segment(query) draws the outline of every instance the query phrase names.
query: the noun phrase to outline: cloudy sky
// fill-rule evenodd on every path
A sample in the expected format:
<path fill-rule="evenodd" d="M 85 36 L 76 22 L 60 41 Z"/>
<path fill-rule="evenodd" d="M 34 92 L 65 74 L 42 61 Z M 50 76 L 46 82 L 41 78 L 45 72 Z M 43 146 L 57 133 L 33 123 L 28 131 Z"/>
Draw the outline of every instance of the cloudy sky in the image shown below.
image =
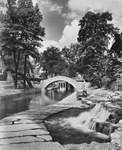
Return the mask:
<path fill-rule="evenodd" d="M 103 11 L 108 11 L 112 13 L 113 15 L 113 21 L 114 25 L 122 29 L 122 0 L 33 0 L 34 2 L 38 2 L 41 13 L 42 11 L 43 17 L 42 26 L 45 27 L 46 36 L 45 36 L 43 44 L 45 49 L 45 45 L 49 46 L 50 45 L 54 45 L 60 47 L 68 46 L 71 44 L 69 43 L 73 43 L 77 42 L 77 39 L 79 28 L 78 24 L 80 19 L 82 18 L 87 11 L 96 11 L 94 12 Z"/>
<path fill-rule="evenodd" d="M 113 22 L 115 26 L 120 28 L 122 31 L 122 0 L 33 0 L 34 3 L 38 3 L 39 5 L 40 10 L 43 16 L 43 19 L 41 24 L 45 29 L 46 36 L 42 39 L 44 40 L 42 44 L 44 45 L 44 47 L 40 49 L 45 49 L 45 45 L 46 46 L 54 45 L 61 48 L 65 46 L 65 45 L 68 46 L 72 43 L 76 43 L 77 41 L 78 34 L 79 28 L 78 24 L 80 19 L 82 18 L 87 11 L 92 11 L 96 12 L 101 11 L 108 11 L 112 13 L 113 15 Z"/>

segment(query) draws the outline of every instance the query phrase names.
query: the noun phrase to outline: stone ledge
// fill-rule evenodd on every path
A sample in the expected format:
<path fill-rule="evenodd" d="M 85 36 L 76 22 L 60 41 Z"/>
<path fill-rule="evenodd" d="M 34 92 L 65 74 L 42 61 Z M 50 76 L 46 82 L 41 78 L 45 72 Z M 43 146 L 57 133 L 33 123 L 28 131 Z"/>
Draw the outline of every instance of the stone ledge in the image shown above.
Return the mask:
<path fill-rule="evenodd" d="M 0 141 L 1 139 L 5 139 L 10 138 L 8 139 L 12 138 L 21 137 L 28 136 L 32 136 L 37 137 L 38 136 L 43 137 L 41 136 L 45 137 L 44 136 L 46 137 L 49 136 L 49 132 L 44 130 L 37 129 L 35 130 L 30 130 L 32 129 L 28 130 L 14 132 L 1 132 L 0 135 Z M 52 140 L 52 138 L 49 139 Z"/>
<path fill-rule="evenodd" d="M 37 88 L 32 88 L 34 89 L 27 89 L 25 90 L 21 89 L 23 90 L 17 89 L 6 89 L 1 91 L 0 94 L 0 100 L 6 100 L 11 98 L 14 99 L 19 98 L 26 95 L 38 93 L 41 93 L 41 89 Z"/>
<path fill-rule="evenodd" d="M 32 142 L 34 143 L 20 144 L 15 144 L 9 145 L 11 144 L 8 145 L 0 146 L 0 150 L 67 150 L 69 149 L 65 148 L 57 142 Z"/>

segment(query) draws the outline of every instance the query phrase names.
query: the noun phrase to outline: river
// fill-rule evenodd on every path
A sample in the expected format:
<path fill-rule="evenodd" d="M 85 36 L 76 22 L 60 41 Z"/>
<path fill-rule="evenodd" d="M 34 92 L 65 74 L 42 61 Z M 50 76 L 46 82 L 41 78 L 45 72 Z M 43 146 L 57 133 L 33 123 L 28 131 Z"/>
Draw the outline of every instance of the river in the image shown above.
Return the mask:
<path fill-rule="evenodd" d="M 56 89 L 54 90 L 47 91 L 45 92 L 41 92 L 41 94 L 37 94 L 26 96 L 24 96 L 20 98 L 16 99 L 0 100 L 0 121 L 3 118 L 19 112 L 25 111 L 31 109 L 35 109 L 48 105 L 53 104 L 61 100 L 72 93 L 74 92 L 72 91 L 67 91 L 63 89 L 64 90 L 60 89 Z"/>

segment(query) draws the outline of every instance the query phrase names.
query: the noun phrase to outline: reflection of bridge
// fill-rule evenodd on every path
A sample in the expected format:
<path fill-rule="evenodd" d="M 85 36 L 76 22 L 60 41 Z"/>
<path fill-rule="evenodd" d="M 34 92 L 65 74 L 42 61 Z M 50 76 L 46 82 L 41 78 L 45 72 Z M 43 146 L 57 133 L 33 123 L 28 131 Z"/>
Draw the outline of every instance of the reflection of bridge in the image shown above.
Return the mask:
<path fill-rule="evenodd" d="M 71 78 L 64 76 L 57 76 L 50 78 L 42 81 L 41 84 L 41 90 L 44 91 L 45 91 L 45 88 L 52 83 L 59 81 L 64 81 L 70 84 L 77 90 L 77 89 L 81 89 L 82 88 L 84 83 L 82 82 L 78 82 L 75 80 Z"/>

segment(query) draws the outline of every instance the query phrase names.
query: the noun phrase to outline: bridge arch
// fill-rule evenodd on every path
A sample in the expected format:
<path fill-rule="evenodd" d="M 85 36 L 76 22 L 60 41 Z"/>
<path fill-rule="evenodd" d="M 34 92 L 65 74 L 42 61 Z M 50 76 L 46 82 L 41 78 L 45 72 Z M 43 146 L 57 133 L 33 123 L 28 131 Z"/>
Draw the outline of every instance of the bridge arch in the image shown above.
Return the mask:
<path fill-rule="evenodd" d="M 70 84 L 76 89 L 78 88 L 78 86 L 77 81 L 71 78 L 64 76 L 57 76 L 50 78 L 42 81 L 41 84 L 41 90 L 44 91 L 45 91 L 45 88 L 49 85 L 54 82 L 60 81 L 64 81 L 69 83 Z"/>

